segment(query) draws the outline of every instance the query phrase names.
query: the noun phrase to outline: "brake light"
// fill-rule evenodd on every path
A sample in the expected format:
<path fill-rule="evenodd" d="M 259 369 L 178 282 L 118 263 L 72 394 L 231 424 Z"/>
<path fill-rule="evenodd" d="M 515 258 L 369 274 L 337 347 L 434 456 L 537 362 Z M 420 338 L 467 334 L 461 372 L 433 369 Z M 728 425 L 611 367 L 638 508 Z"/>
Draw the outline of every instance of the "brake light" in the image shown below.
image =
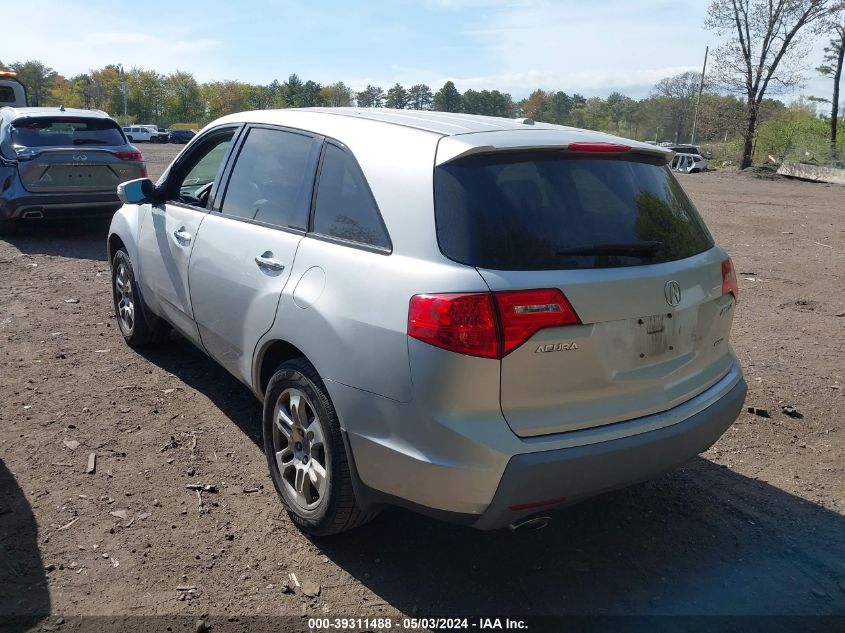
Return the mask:
<path fill-rule="evenodd" d="M 0 188 L 0 191 L 4 192 L 8 190 L 11 186 L 12 181 L 12 177 L 11 176 L 7 176 L 7 178 L 3 181 L 2 188 Z"/>
<path fill-rule="evenodd" d="M 499 358 L 499 340 L 492 297 L 490 293 L 474 293 L 472 294 L 425 294 L 412 297 L 409 310 L 408 331 L 409 336 L 438 347 L 460 353 L 488 358 Z"/>
<path fill-rule="evenodd" d="M 424 294 L 411 297 L 408 321 L 408 336 L 450 351 L 487 358 L 501 358 L 515 349 L 543 328 L 580 324 L 580 319 L 562 292 L 557 289 L 533 290 L 461 294 Z"/>
<path fill-rule="evenodd" d="M 735 272 L 733 268 L 731 259 L 729 258 L 721 263 L 722 277 L 722 291 L 723 295 L 730 293 L 738 303 L 738 284 Z"/>
<path fill-rule="evenodd" d="M 144 160 L 143 154 L 137 150 L 132 151 L 122 151 L 112 152 L 115 156 L 123 160 L 140 161 Z"/>
<path fill-rule="evenodd" d="M 630 146 L 622 144 L 603 142 L 576 142 L 568 145 L 568 151 L 606 153 L 623 152 L 633 149 Z"/>
<path fill-rule="evenodd" d="M 542 289 L 538 290 L 511 291 L 494 293 L 502 326 L 503 356 L 522 344 L 542 328 L 580 324 L 580 320 L 569 302 L 559 289 Z"/>

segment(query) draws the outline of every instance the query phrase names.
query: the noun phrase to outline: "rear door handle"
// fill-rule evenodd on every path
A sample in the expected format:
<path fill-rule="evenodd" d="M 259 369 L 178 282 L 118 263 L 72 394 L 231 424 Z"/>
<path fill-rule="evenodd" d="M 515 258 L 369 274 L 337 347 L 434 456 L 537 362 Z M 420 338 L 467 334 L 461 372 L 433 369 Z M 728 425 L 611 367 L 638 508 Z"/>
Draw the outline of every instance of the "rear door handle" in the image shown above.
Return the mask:
<path fill-rule="evenodd" d="M 284 271 L 285 265 L 277 260 L 272 258 L 272 253 L 268 251 L 261 255 L 255 257 L 255 261 L 259 268 L 279 272 Z"/>
<path fill-rule="evenodd" d="M 177 241 L 181 245 L 189 245 L 192 239 L 192 235 L 185 230 L 185 227 L 181 227 L 175 231 L 174 231 L 173 235 Z"/>

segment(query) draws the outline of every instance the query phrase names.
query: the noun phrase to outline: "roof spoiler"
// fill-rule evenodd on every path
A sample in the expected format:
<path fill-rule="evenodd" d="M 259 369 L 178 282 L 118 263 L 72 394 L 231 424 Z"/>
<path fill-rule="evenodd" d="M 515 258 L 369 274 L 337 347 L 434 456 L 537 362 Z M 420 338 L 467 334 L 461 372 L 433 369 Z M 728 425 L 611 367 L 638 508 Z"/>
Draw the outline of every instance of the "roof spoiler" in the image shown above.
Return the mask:
<path fill-rule="evenodd" d="M 482 132 L 444 137 L 439 140 L 435 164 L 441 165 L 473 155 L 506 151 L 555 150 L 607 156 L 644 156 L 659 160 L 668 165 L 675 153 L 665 148 L 623 138 L 584 130 L 562 130 L 534 129 L 528 128 L 527 130 Z"/>

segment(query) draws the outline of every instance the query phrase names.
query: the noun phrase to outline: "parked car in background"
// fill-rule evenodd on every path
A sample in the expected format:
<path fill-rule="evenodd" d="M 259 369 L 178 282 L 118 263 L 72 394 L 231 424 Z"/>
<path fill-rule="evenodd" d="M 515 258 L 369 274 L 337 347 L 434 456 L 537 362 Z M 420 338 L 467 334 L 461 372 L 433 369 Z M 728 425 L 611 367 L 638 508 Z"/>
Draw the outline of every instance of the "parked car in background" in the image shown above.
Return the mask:
<path fill-rule="evenodd" d="M 129 142 L 149 142 L 151 143 L 166 142 L 161 140 L 162 136 L 159 132 L 157 127 L 153 125 L 135 125 L 122 128 Z"/>
<path fill-rule="evenodd" d="M 383 504 L 396 504 L 482 529 L 538 523 L 537 512 L 650 478 L 685 462 L 713 444 L 738 416 L 747 390 L 740 366 L 728 342 L 738 292 L 733 266 L 666 165 L 673 154 L 663 148 L 595 132 L 539 123 L 468 115 L 379 109 L 260 110 L 227 116 L 210 124 L 174 161 L 156 185 L 145 178 L 119 186 L 124 206 L 113 218 L 107 243 L 115 311 L 121 332 L 131 347 L 161 341 L 171 325 L 252 389 L 263 402 L 264 446 L 272 481 L 294 524 L 314 535 L 333 534 L 366 522 Z"/>
<path fill-rule="evenodd" d="M 707 170 L 709 166 L 708 162 L 699 154 L 677 153 L 673 158 L 669 166 L 673 171 L 685 173 L 696 173 Z"/>
<path fill-rule="evenodd" d="M 166 130 L 162 129 L 155 125 L 143 125 L 139 127 L 147 128 L 154 134 L 154 138 L 151 138 L 150 142 L 165 143 L 169 143 L 169 136 Z"/>
<path fill-rule="evenodd" d="M 185 144 L 187 143 L 196 136 L 196 132 L 192 130 L 169 130 L 169 142 L 177 144 Z"/>
<path fill-rule="evenodd" d="M 695 145 L 687 144 L 663 143 L 660 145 L 666 148 L 677 153 L 690 154 L 701 155 L 702 153 L 699 147 Z"/>
<path fill-rule="evenodd" d="M 25 107 L 28 105 L 26 92 L 24 86 L 17 78 L 17 74 L 13 71 L 0 69 L 0 107 Z"/>
<path fill-rule="evenodd" d="M 6 108 L 0 108 L 0 234 L 14 233 L 20 220 L 71 217 L 114 212 L 120 205 L 116 190 L 118 184 L 147 175 L 142 153 L 127 142 L 118 124 L 104 112 L 59 108 Z"/>

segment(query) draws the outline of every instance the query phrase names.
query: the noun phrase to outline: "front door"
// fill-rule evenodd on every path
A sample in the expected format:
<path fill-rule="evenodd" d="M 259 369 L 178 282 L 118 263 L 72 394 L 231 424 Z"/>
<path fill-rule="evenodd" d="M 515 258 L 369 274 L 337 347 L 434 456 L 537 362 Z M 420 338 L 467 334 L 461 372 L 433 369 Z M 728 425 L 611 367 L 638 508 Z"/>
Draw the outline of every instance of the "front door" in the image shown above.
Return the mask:
<path fill-rule="evenodd" d="M 188 265 L 201 225 L 207 214 L 207 205 L 217 178 L 222 174 L 225 158 L 229 151 L 235 131 L 232 127 L 209 131 L 204 140 L 196 144 L 191 152 L 183 156 L 174 164 L 164 182 L 166 201 L 156 206 L 143 218 L 139 238 L 139 261 L 141 288 L 145 300 L 153 311 L 165 319 L 185 336 L 198 344 L 199 338 L 193 317 L 188 287 Z"/>
<path fill-rule="evenodd" d="M 290 276 L 296 251 L 307 227 L 316 168 L 323 139 L 306 133 L 264 126 L 254 126 L 247 131 L 246 137 L 239 149 L 220 204 L 216 204 L 205 220 L 190 262 L 191 294 L 194 315 L 202 342 L 207 352 L 231 372 L 246 382 L 250 383 L 253 352 L 258 341 L 273 325 L 281 293 Z"/>

